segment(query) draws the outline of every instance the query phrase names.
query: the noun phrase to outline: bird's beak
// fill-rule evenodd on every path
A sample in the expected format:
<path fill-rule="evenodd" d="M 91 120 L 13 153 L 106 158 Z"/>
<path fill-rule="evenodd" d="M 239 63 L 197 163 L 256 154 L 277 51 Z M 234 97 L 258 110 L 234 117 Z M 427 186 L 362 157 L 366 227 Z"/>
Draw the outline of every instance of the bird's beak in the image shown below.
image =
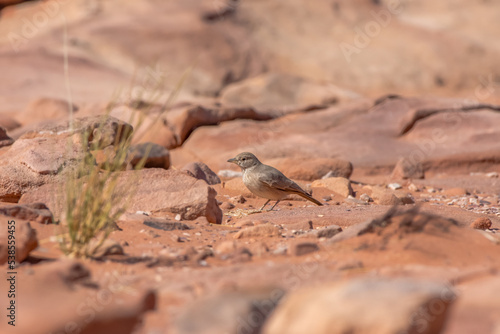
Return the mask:
<path fill-rule="evenodd" d="M 234 163 L 236 163 L 236 159 L 234 158 L 230 158 L 232 159 L 227 160 L 227 162 Z"/>

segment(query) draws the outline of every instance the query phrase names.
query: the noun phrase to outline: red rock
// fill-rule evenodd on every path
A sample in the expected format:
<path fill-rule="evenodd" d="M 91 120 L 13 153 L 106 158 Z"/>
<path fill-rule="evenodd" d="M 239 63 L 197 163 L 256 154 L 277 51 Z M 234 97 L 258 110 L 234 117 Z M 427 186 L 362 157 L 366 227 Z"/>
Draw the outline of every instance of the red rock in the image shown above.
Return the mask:
<path fill-rule="evenodd" d="M 74 105 L 70 105 L 66 100 L 60 99 L 43 97 L 30 102 L 24 111 L 15 116 L 22 124 L 39 123 L 49 120 L 68 119 L 70 114 L 70 109 L 74 112 L 78 111 L 78 108 Z"/>
<path fill-rule="evenodd" d="M 443 191 L 445 195 L 450 196 L 466 196 L 468 193 L 468 191 L 464 188 L 457 187 L 455 188 L 446 189 Z"/>
<path fill-rule="evenodd" d="M 228 84 L 268 72 L 284 72 L 290 75 L 308 77 L 311 81 L 338 82 L 340 77 L 344 87 L 368 95 L 391 91 L 413 95 L 417 93 L 455 95 L 462 91 L 482 99 L 498 99 L 498 93 L 493 89 L 495 72 L 489 78 L 490 68 L 495 62 L 495 47 L 488 44 L 488 36 L 499 30 L 497 21 L 488 15 L 491 9 L 479 5 L 468 8 L 471 16 L 484 18 L 485 23 L 479 34 L 475 25 L 464 25 L 462 31 L 453 31 L 450 35 L 427 37 L 447 14 L 451 22 L 460 22 L 460 16 L 432 3 L 420 3 L 404 12 L 411 19 L 417 21 L 421 12 L 429 12 L 428 25 L 408 25 L 388 8 L 378 8 L 372 3 L 351 3 L 333 8 L 331 4 L 302 3 L 298 1 L 288 1 L 286 5 L 223 3 L 216 5 L 181 3 L 160 5 L 153 8 L 141 5 L 117 9 L 101 8 L 103 15 L 115 21 L 133 14 L 146 31 L 132 31 L 128 40 L 117 39 L 118 32 L 108 33 L 108 21 L 98 17 L 88 31 L 81 19 L 85 14 L 76 4 L 68 5 L 68 9 L 78 14 L 69 19 L 78 28 L 82 37 L 96 52 L 82 52 L 79 56 L 82 61 L 72 67 L 72 93 L 81 101 L 107 101 L 116 88 L 129 78 L 126 74 L 134 72 L 134 64 L 145 63 L 159 54 L 163 55 L 157 65 L 137 70 L 146 77 L 137 79 L 131 86 L 132 93 L 143 92 L 153 95 L 166 75 L 170 85 L 160 92 L 172 93 L 183 71 L 198 60 L 200 66 L 192 68 L 188 77 L 180 83 L 183 95 L 216 95 Z M 11 89 L 17 94 L 5 94 L 12 102 L 24 101 L 22 91 L 29 88 L 30 92 L 49 92 L 62 98 L 66 93 L 61 87 L 62 80 L 43 80 L 54 74 L 54 60 L 51 54 L 35 54 L 40 45 L 47 45 L 57 38 L 49 33 L 38 38 L 37 43 L 5 44 L 15 49 L 15 53 L 6 55 L 7 59 L 0 72 L 12 78 Z M 224 16 L 218 21 L 206 21 L 202 19 L 206 11 L 225 5 L 232 14 L 248 24 L 244 26 Z M 12 32 L 22 32 L 25 11 L 11 10 L 9 14 L 9 27 Z M 370 21 L 388 33 L 372 39 L 368 36 L 362 48 L 354 41 L 368 35 L 364 23 Z M 325 29 L 333 16 L 350 14 L 350 21 L 339 22 L 334 35 L 330 29 Z M 289 25 L 289 17 L 302 16 L 311 29 L 301 30 Z M 176 14 L 175 20 L 169 21 L 167 29 L 161 30 L 166 24 L 158 17 L 166 10 Z M 477 57 L 477 52 L 482 54 L 484 62 L 471 69 L 464 69 L 462 64 L 473 62 Z M 482 47 L 470 46 L 469 41 L 459 38 L 463 33 L 473 35 Z M 29 9 L 44 13 L 42 5 L 30 4 Z M 393 54 L 399 55 L 393 63 L 387 64 L 384 59 Z M 44 27 L 51 32 L 59 27 L 54 21 Z M 404 50 L 397 47 L 409 40 L 416 42 Z M 454 56 L 469 47 L 473 50 L 459 58 Z M 443 62 L 432 61 L 434 67 L 429 71 L 429 59 L 439 59 Z M 255 39 L 254 25 L 260 25 L 261 29 Z M 430 45 L 428 51 L 417 47 L 422 43 Z M 359 34 L 351 30 L 353 24 L 360 26 Z M 370 75 L 373 68 L 381 69 L 379 75 Z M 112 55 L 107 46 L 115 50 L 126 50 Z M 98 62 L 102 55 L 109 56 L 107 62 Z M 276 35 L 268 33 L 277 27 L 281 32 Z M 25 61 L 16 63 L 10 60 L 20 58 Z M 402 27 L 390 23 L 401 21 Z M 439 49 L 443 44 L 447 44 L 447 50 Z M 207 55 L 202 60 L 197 59 L 200 54 Z M 334 61 L 326 55 L 335 54 Z M 161 43 L 171 37 L 171 43 Z M 209 45 L 203 44 L 207 40 L 213 41 Z M 376 21 L 385 16 L 387 21 Z M 104 38 L 105 44 L 99 44 L 100 39 Z M 351 66 L 359 69 L 353 73 Z M 400 72 L 401 67 L 409 70 Z M 306 17 L 304 13 L 314 13 Z M 124 23 L 116 23 L 120 28 Z M 34 75 L 36 69 L 40 77 Z M 120 67 L 121 72 L 113 71 Z M 413 76 L 419 74 L 418 80 Z"/>
<path fill-rule="evenodd" d="M 132 144 L 137 144 L 149 142 L 159 145 L 167 149 L 171 149 L 179 146 L 178 139 L 171 126 L 168 125 L 163 116 L 159 115 L 161 107 L 157 107 L 158 111 L 147 112 L 143 110 L 133 108 L 127 105 L 117 105 L 110 111 L 110 116 L 115 117 L 134 126 L 134 136 L 132 139 Z"/>
<path fill-rule="evenodd" d="M 263 224 L 259 225 L 253 226 L 240 230 L 232 236 L 236 239 L 247 238 L 272 237 L 281 236 L 281 232 L 279 228 L 271 224 Z"/>
<path fill-rule="evenodd" d="M 348 261 L 344 261 L 337 264 L 337 270 L 348 270 L 359 269 L 364 267 L 364 265 L 362 261 L 350 260 L 346 260 Z"/>
<path fill-rule="evenodd" d="M 372 196 L 371 196 L 376 204 L 383 205 L 400 205 L 404 203 L 391 191 L 390 190 L 379 187 L 372 187 Z"/>
<path fill-rule="evenodd" d="M 17 263 L 24 261 L 28 256 L 31 251 L 38 247 L 37 233 L 31 226 L 29 222 L 19 218 L 15 218 L 0 214 L 0 218 L 2 222 L 0 233 L 0 265 L 2 265 L 8 261 L 8 252 L 11 250 L 9 240 L 15 240 L 15 258 Z"/>
<path fill-rule="evenodd" d="M 415 201 L 412 196 L 411 193 L 401 190 L 396 190 L 393 194 L 400 200 L 402 204 L 414 204 L 415 202 Z"/>
<path fill-rule="evenodd" d="M 17 275 L 18 288 L 22 286 L 25 294 L 19 293 L 15 296 L 18 305 L 23 305 L 23 321 L 16 321 L 16 332 L 27 333 L 62 333 L 72 329 L 85 334 L 96 333 L 100 334 L 116 332 L 123 333 L 131 333 L 141 322 L 145 312 L 154 309 L 156 304 L 156 293 L 144 287 L 137 288 L 133 294 L 126 292 L 126 287 L 130 285 L 131 280 L 125 276 L 112 274 L 108 276 L 107 281 L 99 281 L 90 277 L 90 269 L 75 261 L 57 261 L 50 263 L 45 262 L 32 267 L 30 274 L 24 273 Z M 51 299 L 46 299 L 46 291 L 50 291 Z M 86 316 L 81 316 L 85 312 Z"/>
<path fill-rule="evenodd" d="M 0 128 L 2 128 L 7 131 L 11 131 L 21 127 L 21 124 L 14 119 L 5 115 L 4 114 L 2 118 L 0 118 Z"/>
<path fill-rule="evenodd" d="M 40 175 L 54 175 L 60 172 L 66 165 L 68 161 L 74 161 L 83 157 L 84 152 L 82 147 L 75 145 L 70 151 L 68 148 L 68 142 L 63 140 L 59 140 L 52 138 L 38 138 L 26 139 L 20 138 L 14 143 L 9 151 L 1 158 L 7 158 L 6 155 L 10 156 L 15 154 L 17 162 L 27 167 L 30 171 Z"/>
<path fill-rule="evenodd" d="M 343 231 L 343 229 L 339 226 L 335 225 L 331 225 L 324 228 L 313 230 L 306 234 L 308 234 L 313 235 L 318 238 L 326 238 L 328 239 L 333 237 L 339 233 Z"/>
<path fill-rule="evenodd" d="M 255 218 L 256 219 L 252 219 L 252 221 L 255 226 L 260 225 L 269 224 L 269 221 L 265 219 L 261 219 Z"/>
<path fill-rule="evenodd" d="M 0 156 L 0 200 L 16 202 L 22 194 L 41 185 L 57 181 L 57 176 L 74 167 L 84 155 L 88 145 L 98 144 L 107 146 L 123 139 L 133 131 L 131 126 L 114 118 L 96 117 L 75 118 L 73 132 L 69 131 L 69 122 L 65 121 L 53 124 L 45 125 L 35 130 L 26 133 L 17 140 L 6 153 Z M 92 134 L 88 139 L 88 143 L 81 143 L 82 135 L 86 132 Z"/>
<path fill-rule="evenodd" d="M 346 227 L 348 228 L 343 229 L 343 232 L 336 235 L 327 241 L 328 244 L 332 244 L 338 242 L 349 239 L 354 238 L 364 233 L 366 230 L 371 228 L 372 221 L 370 220 L 366 220 L 366 221 L 358 223 L 352 226 Z"/>
<path fill-rule="evenodd" d="M 364 278 L 358 278 L 353 280 L 311 288 L 306 288 L 290 293 L 275 310 L 263 329 L 263 334 L 284 334 L 313 333 L 318 334 L 341 333 L 397 333 L 417 331 L 428 334 L 440 332 L 443 327 L 449 311 L 449 307 L 456 298 L 454 291 L 449 287 L 438 283 L 404 279 Z M 425 327 L 418 322 L 419 314 L 435 314 L 432 318 L 425 319 Z M 439 313 L 431 313 L 437 299 L 441 308 Z"/>
<path fill-rule="evenodd" d="M 452 230 L 457 233 L 462 234 L 462 230 L 458 231 L 457 222 L 453 220 L 438 216 L 426 213 L 419 213 L 418 208 L 414 207 L 405 211 L 398 211 L 397 207 L 392 207 L 384 214 L 378 218 L 369 220 L 356 224 L 345 229 L 340 233 L 331 238 L 327 243 L 331 244 L 348 239 L 361 236 L 365 234 L 375 233 L 381 238 L 397 235 L 401 238 L 405 234 L 411 234 L 424 232 L 448 237 Z M 388 241 L 382 241 L 383 244 Z"/>
<path fill-rule="evenodd" d="M 233 204 L 229 202 L 225 202 L 219 206 L 223 210 L 230 210 L 234 208 L 235 207 L 234 204 Z"/>
<path fill-rule="evenodd" d="M 209 108 L 198 105 L 189 105 L 189 106 L 170 110 L 166 117 L 168 124 L 171 125 L 179 140 L 179 144 L 181 144 L 187 139 L 194 129 L 204 125 L 215 125 L 219 123 L 236 119 L 268 120 L 274 117 L 266 113 L 260 113 L 251 108 L 246 107 L 240 108 L 221 108 L 217 107 L 213 108 Z"/>
<path fill-rule="evenodd" d="M 26 0 L 0 0 L 0 6 L 3 10 L 3 7 L 5 7 L 17 4 L 24 2 L 26 2 Z"/>
<path fill-rule="evenodd" d="M 297 159 L 286 158 L 284 159 L 273 159 L 269 162 L 275 167 L 282 171 L 288 177 L 294 179 L 310 181 L 318 180 L 326 176 L 329 177 L 340 177 L 348 179 L 351 175 L 353 170 L 352 164 L 348 161 L 339 159 L 327 158 L 300 159 L 297 162 Z"/>
<path fill-rule="evenodd" d="M 130 163 L 134 169 L 139 163 L 143 164 L 144 168 L 159 168 L 168 169 L 171 163 L 170 160 L 170 154 L 168 150 L 162 146 L 152 143 L 142 143 L 133 145 L 129 149 L 129 153 Z"/>
<path fill-rule="evenodd" d="M 142 215 L 132 214 L 134 215 L 130 215 L 131 221 L 139 221 L 146 226 L 165 231 L 182 230 L 189 230 L 190 226 L 184 223 L 172 221 L 164 218 L 150 217 Z M 125 221 L 125 223 L 130 222 L 130 221 Z"/>
<path fill-rule="evenodd" d="M 9 152 L 8 152 L 0 157 L 0 200 L 7 202 L 11 202 L 15 203 L 18 202 L 23 193 L 40 186 L 51 181 L 51 177 L 46 175 L 38 175 L 30 170 L 26 166 L 22 165 L 2 163 L 1 161 L 6 155 L 10 156 Z M 9 161 L 7 159 L 3 161 Z"/>
<path fill-rule="evenodd" d="M 228 254 L 234 251 L 237 247 L 237 245 L 235 241 L 231 240 L 227 240 L 220 243 L 215 247 L 215 252 L 218 254 Z"/>
<path fill-rule="evenodd" d="M 44 203 L 35 203 L 23 205 L 15 204 L 0 203 L 0 214 L 14 218 L 21 219 L 41 224 L 53 224 L 53 215 Z"/>
<path fill-rule="evenodd" d="M 249 250 L 252 254 L 252 255 L 256 257 L 260 257 L 264 256 L 269 252 L 269 248 L 266 243 L 259 241 L 256 242 L 249 245 L 248 246 Z"/>
<path fill-rule="evenodd" d="M 143 126 L 145 133 L 142 137 L 138 131 L 138 135 L 134 137 L 133 143 L 146 142 L 151 142 L 164 147 L 169 150 L 180 146 L 178 135 L 174 131 L 171 126 L 160 121 L 153 123 L 150 127 Z M 139 138 L 137 140 L 134 138 Z"/>
<path fill-rule="evenodd" d="M 127 161 L 128 160 L 124 159 L 119 166 L 116 165 L 112 162 L 116 161 L 117 156 L 117 152 L 114 146 L 108 146 L 103 149 L 90 151 L 94 158 L 97 165 L 100 169 L 107 170 L 111 168 L 114 170 L 123 170 L 127 169 Z"/>
<path fill-rule="evenodd" d="M 204 180 L 207 184 L 212 185 L 221 183 L 220 178 L 205 164 L 201 162 L 193 162 L 184 166 L 181 171 L 185 172 L 189 175 L 194 177 L 198 179 Z"/>
<path fill-rule="evenodd" d="M 51 181 L 54 175 L 70 165 L 66 162 L 73 162 L 83 156 L 83 151 L 78 146 L 73 150 L 68 152 L 65 140 L 64 144 L 52 138 L 36 138 L 32 139 L 18 139 L 5 154 L 0 157 L 0 199 L 11 201 L 16 201 L 26 191 Z"/>
<path fill-rule="evenodd" d="M 0 127 L 0 147 L 8 146 L 13 144 L 14 142 L 14 140 L 7 135 L 6 129 L 1 126 Z"/>
<path fill-rule="evenodd" d="M 413 162 L 405 158 L 401 158 L 397 163 L 392 173 L 391 178 L 396 179 L 424 179 L 424 169 L 420 161 Z"/>
<path fill-rule="evenodd" d="M 290 254 L 296 256 L 300 256 L 308 254 L 314 252 L 318 251 L 320 249 L 318 245 L 313 242 L 309 242 L 300 241 L 296 242 L 292 242 L 290 246 L 289 247 Z"/>
<path fill-rule="evenodd" d="M 240 120 L 214 127 L 202 127 L 195 130 L 180 150 L 191 152 L 197 151 L 199 159 L 216 169 L 227 169 L 230 165 L 226 162 L 228 158 L 242 151 L 249 151 L 257 155 L 261 161 L 280 169 L 285 175 L 295 178 L 277 162 L 284 157 L 291 160 L 290 167 L 303 162 L 308 169 L 309 162 L 319 157 L 331 157 L 347 159 L 355 166 L 358 175 L 387 175 L 403 155 L 411 162 L 420 163 L 425 167 L 426 172 L 465 171 L 481 166 L 485 169 L 493 168 L 493 162 L 500 159 L 499 140 L 490 140 L 499 136 L 500 120 L 497 113 L 493 112 L 495 105 L 483 110 L 481 103 L 472 103 L 459 99 L 419 98 L 395 98 L 373 105 L 367 105 L 367 101 L 361 101 L 329 108 L 319 111 L 297 114 L 269 121 L 264 126 L 260 123 Z M 436 113 L 417 121 L 410 131 L 401 135 L 402 125 L 414 109 L 425 110 L 433 109 Z M 441 110 L 457 110 L 459 122 L 454 128 L 446 126 L 449 113 Z M 373 141 L 375 137 L 384 150 L 367 150 L 364 146 L 353 143 Z M 467 150 L 460 143 L 465 141 L 475 148 Z M 464 117 L 474 120 L 475 127 L 464 121 Z M 489 131 L 488 140 L 484 136 L 483 127 Z M 336 143 L 334 152 L 329 143 Z M 480 145 L 481 149 L 476 151 L 476 144 Z M 435 131 L 436 127 L 444 131 Z"/>
<path fill-rule="evenodd" d="M 253 221 L 253 220 L 248 219 L 244 219 L 244 220 L 237 221 L 234 225 L 236 227 L 243 228 L 252 226 L 256 226 L 255 225 Z"/>
<path fill-rule="evenodd" d="M 321 108 L 357 97 L 357 94 L 337 87 L 332 84 L 319 83 L 300 77 L 286 74 L 276 73 L 265 73 L 258 76 L 228 85 L 221 93 L 221 102 L 225 105 L 235 107 L 252 107 L 258 110 L 264 110 L 283 114 L 289 112 L 293 112 L 316 108 Z"/>
<path fill-rule="evenodd" d="M 373 202 L 373 200 L 368 194 L 364 193 L 359 196 L 359 198 L 360 200 L 366 203 Z"/>
<path fill-rule="evenodd" d="M 491 228 L 492 224 L 491 220 L 487 217 L 479 217 L 472 223 L 471 223 L 470 227 L 475 229 L 486 230 Z"/>
<path fill-rule="evenodd" d="M 57 283 L 62 285 L 69 286 L 76 283 L 83 283 L 91 277 L 91 271 L 84 264 L 79 261 L 67 259 L 60 260 L 44 264 L 38 268 L 36 274 L 40 276 L 40 281 L 51 284 Z"/>
<path fill-rule="evenodd" d="M 22 139 L 45 138 L 54 138 L 59 140 L 63 139 L 72 138 L 78 140 L 81 138 L 75 138 L 76 134 L 81 135 L 89 133 L 88 142 L 88 146 L 95 145 L 102 148 L 119 142 L 127 138 L 132 134 L 133 128 L 130 124 L 121 121 L 113 117 L 104 115 L 97 116 L 87 116 L 74 119 L 72 132 L 70 129 L 70 121 L 63 121 L 42 125 L 35 130 L 26 133 L 19 138 Z M 67 142 L 61 142 L 61 144 L 67 145 Z"/>
<path fill-rule="evenodd" d="M 333 252 L 340 247 L 345 247 L 362 252 L 362 256 L 350 257 L 352 259 L 361 259 L 366 264 L 366 256 L 371 258 L 370 254 L 376 253 L 388 256 L 387 263 L 397 263 L 404 255 L 406 263 L 420 264 L 425 263 L 430 266 L 441 266 L 445 272 L 451 267 L 441 265 L 445 260 L 449 263 L 462 263 L 472 268 L 475 264 L 484 261 L 485 255 L 495 251 L 495 240 L 488 240 L 483 236 L 496 234 L 483 231 L 479 233 L 472 233 L 468 228 L 460 227 L 456 221 L 424 212 L 418 213 L 419 209 L 415 208 L 402 212 L 393 208 L 381 218 L 355 225 L 346 229 L 341 233 L 323 243 L 327 251 L 330 243 L 342 242 L 329 250 Z M 438 205 L 433 211 L 437 214 L 451 211 Z M 456 218 L 460 219 L 467 213 L 460 209 L 456 209 Z M 456 272 L 449 272 L 449 277 L 456 277 Z M 350 234 L 354 234 L 356 237 L 346 240 Z M 414 268 L 412 275 L 416 274 L 419 269 Z M 440 281 L 444 276 L 434 276 Z M 415 275 L 419 277 L 428 277 L 425 275 Z M 396 270 L 393 274 L 403 272 Z M 465 227 L 465 220 L 461 225 Z M 489 268 L 484 271 L 489 273 Z M 481 252 L 476 251 L 481 248 Z"/>
<path fill-rule="evenodd" d="M 229 199 L 229 201 L 233 204 L 239 203 L 242 204 L 246 202 L 246 199 L 241 195 L 236 195 L 238 196 L 234 196 Z"/>
<path fill-rule="evenodd" d="M 178 170 L 151 169 L 134 171 L 115 172 L 120 173 L 115 189 L 116 193 L 122 193 L 129 204 L 125 206 L 126 212 L 133 213 L 140 211 L 153 212 L 157 214 L 165 213 L 180 214 L 182 220 L 193 220 L 204 215 L 211 224 L 220 224 L 222 220 L 222 212 L 218 206 L 215 197 L 217 192 L 203 181 L 195 179 Z M 62 205 L 64 198 L 60 190 L 65 186 L 51 184 L 47 184 L 23 195 L 19 203 L 45 202 L 57 218 L 62 212 Z"/>
<path fill-rule="evenodd" d="M 447 325 L 443 333 L 448 334 L 458 333 L 463 334 L 475 332 L 497 334 L 500 324 L 498 320 L 497 314 L 500 314 L 500 301 L 494 291 L 500 290 L 500 281 L 497 275 L 491 274 L 479 280 L 471 280 L 461 284 L 460 296 L 454 304 L 447 321 Z"/>
<path fill-rule="evenodd" d="M 305 231 L 314 229 L 313 228 L 313 221 L 309 220 L 308 221 L 298 222 L 299 223 L 283 224 L 282 226 L 287 229 L 290 230 L 305 230 Z"/>
<path fill-rule="evenodd" d="M 345 178 L 341 177 L 330 177 L 328 178 L 314 181 L 311 185 L 311 187 L 323 187 L 329 189 L 329 190 L 339 194 L 344 197 L 353 196 L 353 190 L 349 180 Z"/>
<path fill-rule="evenodd" d="M 101 244 L 96 240 L 90 244 L 89 245 L 89 254 L 92 254 L 92 258 L 101 258 L 110 255 L 124 255 L 124 251 L 122 246 L 116 241 L 108 238 Z"/>
<path fill-rule="evenodd" d="M 175 324 L 175 328 L 174 332 L 177 334 L 200 333 L 209 334 L 232 333 L 258 333 L 265 322 L 267 318 L 278 304 L 285 292 L 279 288 L 262 288 L 258 289 L 248 289 L 241 291 L 227 291 L 220 292 L 212 296 L 205 297 L 188 306 L 181 314 Z"/>
<path fill-rule="evenodd" d="M 242 179 L 240 178 L 235 178 L 224 182 L 223 187 L 229 191 L 236 194 L 249 198 L 255 198 L 256 196 L 248 190 L 248 189 L 244 184 Z"/>
<path fill-rule="evenodd" d="M 233 262 L 245 262 L 251 260 L 252 256 L 252 252 L 249 251 L 246 247 L 242 247 L 238 245 L 235 241 L 224 241 L 216 246 L 215 252 L 221 259 L 226 260 L 230 259 Z"/>

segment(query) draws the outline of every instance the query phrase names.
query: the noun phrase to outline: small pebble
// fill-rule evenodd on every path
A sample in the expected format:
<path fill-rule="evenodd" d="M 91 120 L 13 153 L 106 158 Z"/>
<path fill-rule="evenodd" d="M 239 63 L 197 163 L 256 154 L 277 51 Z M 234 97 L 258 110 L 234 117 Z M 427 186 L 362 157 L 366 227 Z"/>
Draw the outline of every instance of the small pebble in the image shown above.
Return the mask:
<path fill-rule="evenodd" d="M 223 202 L 221 206 L 220 204 L 220 208 L 223 210 L 229 210 L 234 208 L 235 206 L 235 205 L 229 202 L 224 202 L 224 204 Z"/>
<path fill-rule="evenodd" d="M 350 203 L 362 205 L 366 205 L 369 203 L 360 199 L 356 199 L 356 198 L 350 195 L 345 199 L 346 204 L 347 203 Z"/>
<path fill-rule="evenodd" d="M 273 252 L 272 250 L 272 254 L 277 255 L 283 255 L 287 253 L 287 251 L 288 247 L 286 246 L 278 246 Z"/>
<path fill-rule="evenodd" d="M 369 195 L 364 193 L 365 194 L 361 194 L 360 196 L 360 200 L 361 200 L 367 203 L 369 202 L 373 202 L 373 200 Z"/>
<path fill-rule="evenodd" d="M 387 187 L 392 190 L 402 189 L 401 188 L 403 187 L 398 183 L 391 183 L 390 185 L 389 183 Z"/>
<path fill-rule="evenodd" d="M 241 195 L 238 196 L 230 197 L 229 202 L 233 204 L 238 203 L 242 204 L 246 202 L 246 199 Z"/>
<path fill-rule="evenodd" d="M 419 192 L 420 191 L 418 187 L 414 184 L 412 183 L 408 186 L 408 190 L 416 192 Z"/>
<path fill-rule="evenodd" d="M 309 242 L 305 241 L 307 242 L 297 242 L 292 244 L 291 247 L 290 251 L 291 255 L 300 256 L 314 252 L 318 251 L 320 249 L 318 245 L 313 242 Z"/>
<path fill-rule="evenodd" d="M 469 226 L 475 229 L 486 230 L 491 228 L 492 224 L 491 220 L 487 217 L 480 217 L 478 218 Z"/>
<path fill-rule="evenodd" d="M 170 236 L 171 240 L 173 240 L 175 242 L 182 242 L 181 238 L 177 235 L 174 234 Z"/>

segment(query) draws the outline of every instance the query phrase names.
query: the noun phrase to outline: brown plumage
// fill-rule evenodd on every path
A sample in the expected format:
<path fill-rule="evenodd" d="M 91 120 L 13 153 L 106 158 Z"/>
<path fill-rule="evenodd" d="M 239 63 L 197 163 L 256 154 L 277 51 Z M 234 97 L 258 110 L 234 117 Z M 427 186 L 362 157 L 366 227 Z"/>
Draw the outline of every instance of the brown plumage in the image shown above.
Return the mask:
<path fill-rule="evenodd" d="M 260 197 L 268 199 L 268 201 L 262 206 L 261 211 L 271 199 L 277 201 L 270 210 L 271 210 L 285 197 L 289 194 L 296 194 L 320 206 L 323 204 L 309 195 L 298 185 L 275 168 L 261 163 L 256 156 L 248 152 L 244 152 L 239 154 L 234 158 L 227 161 L 237 164 L 243 171 L 243 181 L 246 186 L 251 192 Z"/>

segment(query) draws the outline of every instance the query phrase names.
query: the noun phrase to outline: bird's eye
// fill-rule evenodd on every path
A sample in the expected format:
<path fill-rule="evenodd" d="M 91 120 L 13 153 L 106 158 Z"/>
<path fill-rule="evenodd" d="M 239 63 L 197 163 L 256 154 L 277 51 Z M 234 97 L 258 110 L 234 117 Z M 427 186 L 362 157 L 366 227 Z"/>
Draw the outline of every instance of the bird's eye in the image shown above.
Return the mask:
<path fill-rule="evenodd" d="M 242 158 L 242 161 L 244 161 L 248 158 Z"/>

